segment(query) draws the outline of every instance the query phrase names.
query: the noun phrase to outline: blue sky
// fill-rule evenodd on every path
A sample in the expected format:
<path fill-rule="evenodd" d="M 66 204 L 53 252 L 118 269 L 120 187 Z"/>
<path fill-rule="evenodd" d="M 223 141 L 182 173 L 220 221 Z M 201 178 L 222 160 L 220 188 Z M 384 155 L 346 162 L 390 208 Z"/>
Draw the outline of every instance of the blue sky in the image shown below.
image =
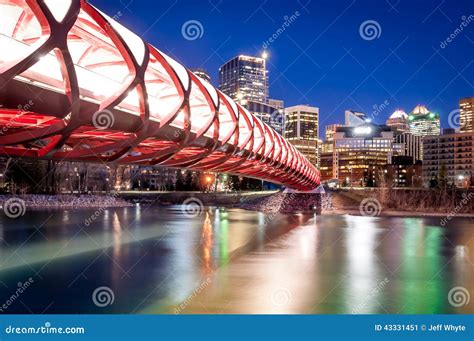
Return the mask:
<path fill-rule="evenodd" d="M 268 46 L 269 58 L 270 97 L 285 100 L 286 105 L 308 104 L 320 107 L 320 125 L 342 122 L 345 108 L 377 114 L 374 121 L 382 124 L 397 107 L 409 111 L 420 102 L 442 115 L 442 126 L 447 127 L 447 114 L 457 109 L 460 97 L 474 96 L 474 1 L 464 0 L 453 1 L 433 0 L 299 0 L 293 1 L 163 0 L 157 1 L 135 0 L 91 0 L 92 4 L 110 15 L 142 37 L 189 68 L 202 67 L 208 71 L 216 86 L 218 67 L 237 54 L 260 55 L 263 49 L 263 43 L 275 34 L 277 38 Z M 197 39 L 189 40 L 182 33 L 183 24 L 191 20 L 198 21 L 203 28 Z M 276 33 L 292 15 L 296 17 L 281 34 Z M 365 26 L 374 28 L 375 35 L 360 29 Z M 451 42 L 445 41 L 451 36 Z"/>

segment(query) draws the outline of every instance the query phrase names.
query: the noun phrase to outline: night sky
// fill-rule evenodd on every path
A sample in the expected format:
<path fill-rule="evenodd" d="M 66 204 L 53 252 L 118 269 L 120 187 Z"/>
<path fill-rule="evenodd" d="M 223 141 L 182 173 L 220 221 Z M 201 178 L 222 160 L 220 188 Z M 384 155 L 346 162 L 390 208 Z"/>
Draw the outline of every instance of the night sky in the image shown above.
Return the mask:
<path fill-rule="evenodd" d="M 309 104 L 320 108 L 320 134 L 326 124 L 343 122 L 344 109 L 363 111 L 371 115 L 376 112 L 374 122 L 383 123 L 397 107 L 409 112 L 418 103 L 426 104 L 429 110 L 441 113 L 443 127 L 448 127 L 447 115 L 458 108 L 460 97 L 474 96 L 474 0 L 371 0 L 301 0 L 295 1 L 161 0 L 157 1 L 135 0 L 91 0 L 91 3 L 145 39 L 189 68 L 201 67 L 208 71 L 216 85 L 219 66 L 238 54 L 261 55 L 263 44 L 283 26 L 287 17 L 297 18 L 268 46 L 269 57 L 270 97 L 285 100 L 285 105 Z M 202 37 L 192 40 L 186 39 L 182 33 L 183 24 L 194 19 L 202 25 Z M 360 33 L 361 24 L 369 20 L 375 21 L 376 35 Z M 450 35 L 455 38 L 443 44 Z M 462 31 L 454 32 L 462 26 Z"/>

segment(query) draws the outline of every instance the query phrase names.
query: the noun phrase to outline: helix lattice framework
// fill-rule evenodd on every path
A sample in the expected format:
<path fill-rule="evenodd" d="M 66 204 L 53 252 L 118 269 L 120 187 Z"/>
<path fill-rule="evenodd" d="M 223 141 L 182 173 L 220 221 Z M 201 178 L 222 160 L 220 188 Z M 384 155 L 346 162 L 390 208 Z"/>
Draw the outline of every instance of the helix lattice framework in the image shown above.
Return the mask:
<path fill-rule="evenodd" d="M 289 143 L 270 127 L 224 94 L 151 45 L 85 1 L 65 0 L 0 0 L 0 155 L 7 156 L 90 162 L 113 162 L 123 164 L 154 165 L 234 174 L 266 180 L 300 190 L 313 190 L 319 183 L 319 171 Z"/>

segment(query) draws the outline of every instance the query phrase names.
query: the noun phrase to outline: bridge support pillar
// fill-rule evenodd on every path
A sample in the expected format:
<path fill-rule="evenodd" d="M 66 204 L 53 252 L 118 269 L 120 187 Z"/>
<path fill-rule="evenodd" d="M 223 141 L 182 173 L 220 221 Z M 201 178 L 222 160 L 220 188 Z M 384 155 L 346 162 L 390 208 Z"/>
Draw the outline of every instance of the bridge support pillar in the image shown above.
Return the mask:
<path fill-rule="evenodd" d="M 239 207 L 246 209 L 257 211 L 265 212 L 289 214 L 295 213 L 314 214 L 320 215 L 322 210 L 322 197 L 323 193 L 307 192 L 284 191 L 282 192 L 276 193 L 265 197 L 252 200 L 244 200 Z"/>
<path fill-rule="evenodd" d="M 284 196 L 280 211 L 283 213 L 315 213 L 320 215 L 322 210 L 322 193 L 301 193 L 295 192 L 293 193 L 282 193 L 283 197 Z"/>

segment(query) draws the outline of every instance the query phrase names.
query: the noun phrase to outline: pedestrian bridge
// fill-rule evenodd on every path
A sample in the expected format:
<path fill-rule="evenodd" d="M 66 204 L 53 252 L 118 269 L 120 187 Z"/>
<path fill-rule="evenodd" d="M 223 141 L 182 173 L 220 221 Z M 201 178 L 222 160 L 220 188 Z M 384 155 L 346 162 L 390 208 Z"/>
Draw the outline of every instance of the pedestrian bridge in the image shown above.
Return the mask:
<path fill-rule="evenodd" d="M 0 156 L 37 158 L 58 160 L 163 166 L 215 172 L 223 172 L 266 180 L 300 190 L 312 190 L 318 186 L 320 179 L 318 170 L 287 141 L 266 124 L 218 90 L 108 16 L 83 0 L 0 0 Z"/>

